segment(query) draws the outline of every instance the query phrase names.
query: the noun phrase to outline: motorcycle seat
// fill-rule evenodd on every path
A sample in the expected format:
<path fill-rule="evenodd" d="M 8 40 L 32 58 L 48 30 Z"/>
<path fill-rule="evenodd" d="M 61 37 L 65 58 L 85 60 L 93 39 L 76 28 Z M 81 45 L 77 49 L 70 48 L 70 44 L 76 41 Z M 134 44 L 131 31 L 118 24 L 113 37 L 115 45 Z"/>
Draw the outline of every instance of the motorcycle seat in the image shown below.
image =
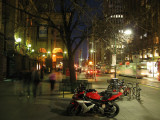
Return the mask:
<path fill-rule="evenodd" d="M 114 92 L 111 90 L 106 90 L 100 93 L 103 97 L 105 94 L 114 95 L 118 94 L 118 92 Z"/>
<path fill-rule="evenodd" d="M 112 92 L 112 95 L 116 95 L 120 92 Z"/>
<path fill-rule="evenodd" d="M 86 92 L 96 92 L 96 90 L 94 89 L 87 89 Z"/>

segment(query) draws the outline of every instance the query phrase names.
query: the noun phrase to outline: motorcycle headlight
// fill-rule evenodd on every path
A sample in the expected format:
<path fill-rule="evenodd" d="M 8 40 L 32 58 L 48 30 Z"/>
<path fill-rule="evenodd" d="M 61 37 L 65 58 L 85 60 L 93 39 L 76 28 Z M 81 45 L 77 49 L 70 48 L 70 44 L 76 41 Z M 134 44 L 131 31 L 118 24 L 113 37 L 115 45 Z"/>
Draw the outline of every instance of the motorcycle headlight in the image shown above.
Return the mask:
<path fill-rule="evenodd" d="M 102 105 L 103 110 L 106 106 L 105 104 L 102 104 Z"/>

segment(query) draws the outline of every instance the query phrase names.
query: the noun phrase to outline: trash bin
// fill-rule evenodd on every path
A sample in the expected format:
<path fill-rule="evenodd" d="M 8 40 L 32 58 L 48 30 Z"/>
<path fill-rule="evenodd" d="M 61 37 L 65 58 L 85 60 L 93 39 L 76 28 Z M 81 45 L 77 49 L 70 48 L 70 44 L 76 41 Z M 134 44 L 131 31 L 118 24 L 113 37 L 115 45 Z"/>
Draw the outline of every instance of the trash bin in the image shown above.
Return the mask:
<path fill-rule="evenodd" d="M 118 78 L 112 78 L 110 82 L 110 84 L 112 87 L 112 89 L 118 89 Z"/>

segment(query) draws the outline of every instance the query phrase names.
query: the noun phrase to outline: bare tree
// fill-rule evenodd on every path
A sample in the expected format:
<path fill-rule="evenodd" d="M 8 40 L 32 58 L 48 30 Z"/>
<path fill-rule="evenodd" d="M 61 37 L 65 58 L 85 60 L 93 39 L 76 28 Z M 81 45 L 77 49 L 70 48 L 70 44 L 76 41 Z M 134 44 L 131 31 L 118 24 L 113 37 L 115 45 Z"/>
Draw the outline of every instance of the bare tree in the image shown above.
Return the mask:
<path fill-rule="evenodd" d="M 76 80 L 74 66 L 74 56 L 76 52 L 76 51 L 81 44 L 86 38 L 90 32 L 86 32 L 89 31 L 90 31 L 92 27 L 92 15 L 90 15 L 93 9 L 89 6 L 89 4 L 88 0 L 82 0 L 84 1 L 76 0 L 58 0 L 60 1 L 52 0 L 47 0 L 42 4 L 38 4 L 42 2 L 40 2 L 36 0 L 30 0 L 30 8 L 26 9 L 23 9 L 26 7 L 20 8 L 18 8 L 9 4 L 10 3 L 4 3 L 7 5 L 26 14 L 34 19 L 39 24 L 40 24 L 39 21 L 44 20 L 42 21 L 47 21 L 49 27 L 52 27 L 58 30 L 59 32 L 61 37 L 68 51 L 68 62 L 70 73 L 70 80 L 71 82 L 75 82 Z M 53 10 L 57 12 L 61 15 L 62 20 L 62 24 L 56 24 L 56 23 L 52 18 L 51 14 L 53 11 Z M 49 2 L 51 4 L 46 4 Z"/>

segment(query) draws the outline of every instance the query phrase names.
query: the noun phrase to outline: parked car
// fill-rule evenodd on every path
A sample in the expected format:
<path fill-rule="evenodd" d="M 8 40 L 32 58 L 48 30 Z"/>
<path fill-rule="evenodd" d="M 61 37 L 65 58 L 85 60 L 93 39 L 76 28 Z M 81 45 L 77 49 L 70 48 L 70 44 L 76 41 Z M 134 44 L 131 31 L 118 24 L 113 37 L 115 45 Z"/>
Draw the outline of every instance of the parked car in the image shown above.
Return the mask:
<path fill-rule="evenodd" d="M 106 74 L 115 73 L 115 67 L 110 65 L 106 65 L 101 67 L 101 72 Z"/>
<path fill-rule="evenodd" d="M 88 78 L 93 78 L 93 77 L 95 73 L 96 72 L 97 74 L 97 71 L 95 71 L 91 69 L 89 70 L 87 70 L 86 73 L 85 77 Z"/>

